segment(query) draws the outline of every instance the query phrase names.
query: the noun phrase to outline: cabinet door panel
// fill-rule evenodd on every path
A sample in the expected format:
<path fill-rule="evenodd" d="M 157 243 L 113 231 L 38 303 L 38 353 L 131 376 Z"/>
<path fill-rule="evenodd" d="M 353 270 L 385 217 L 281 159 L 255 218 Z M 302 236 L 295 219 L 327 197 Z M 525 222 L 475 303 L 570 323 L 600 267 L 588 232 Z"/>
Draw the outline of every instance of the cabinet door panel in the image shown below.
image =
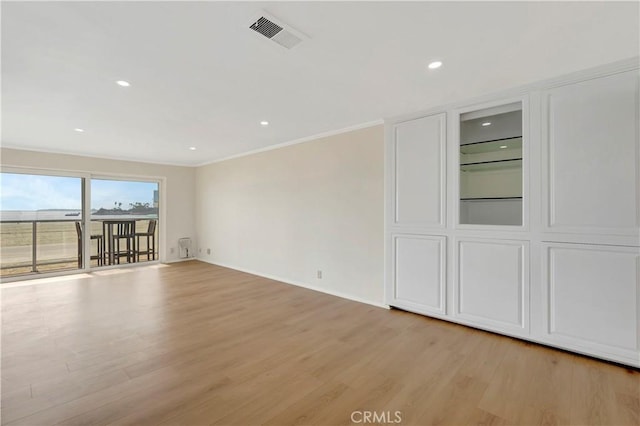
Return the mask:
<path fill-rule="evenodd" d="M 525 300 L 528 296 L 528 243 L 523 241 L 466 239 L 458 240 L 456 293 L 457 315 L 480 324 L 522 332 L 527 326 Z"/>
<path fill-rule="evenodd" d="M 638 346 L 638 278 L 640 273 L 639 264 L 640 255 L 637 248 L 572 244 L 545 244 L 546 260 L 546 289 L 548 303 L 547 332 L 560 338 L 567 338 L 585 345 L 602 345 L 625 349 L 635 350 Z"/>
<path fill-rule="evenodd" d="M 394 157 L 394 222 L 398 225 L 420 225 L 439 228 L 444 226 L 444 200 L 445 128 L 445 114 L 439 114 L 401 123 L 395 126 L 393 153 Z"/>
<path fill-rule="evenodd" d="M 638 74 L 634 71 L 571 84 L 545 91 L 545 128 L 546 140 L 544 145 L 546 172 L 546 227 L 553 232 L 575 232 L 629 234 L 637 233 L 638 212 Z"/>
<path fill-rule="evenodd" d="M 444 313 L 445 279 L 445 247 L 446 241 L 445 237 L 435 236 L 428 236 L 396 235 L 394 241 L 395 277 L 394 299 L 398 302 L 400 307 L 412 308 L 427 312 Z"/>

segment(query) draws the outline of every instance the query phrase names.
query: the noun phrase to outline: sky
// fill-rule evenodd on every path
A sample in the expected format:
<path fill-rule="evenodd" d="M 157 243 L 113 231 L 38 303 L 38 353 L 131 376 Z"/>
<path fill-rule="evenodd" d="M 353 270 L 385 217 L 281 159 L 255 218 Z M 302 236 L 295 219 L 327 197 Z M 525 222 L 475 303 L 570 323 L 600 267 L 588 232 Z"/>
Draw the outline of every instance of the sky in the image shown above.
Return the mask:
<path fill-rule="evenodd" d="M 0 210 L 20 210 L 27 211 L 47 209 L 81 209 L 81 178 L 36 175 L 0 173 Z M 122 203 L 122 209 L 129 209 L 129 203 L 148 203 L 153 207 L 153 191 L 158 189 L 158 183 L 91 179 L 91 209 L 108 208 L 113 208 L 115 203 Z"/>

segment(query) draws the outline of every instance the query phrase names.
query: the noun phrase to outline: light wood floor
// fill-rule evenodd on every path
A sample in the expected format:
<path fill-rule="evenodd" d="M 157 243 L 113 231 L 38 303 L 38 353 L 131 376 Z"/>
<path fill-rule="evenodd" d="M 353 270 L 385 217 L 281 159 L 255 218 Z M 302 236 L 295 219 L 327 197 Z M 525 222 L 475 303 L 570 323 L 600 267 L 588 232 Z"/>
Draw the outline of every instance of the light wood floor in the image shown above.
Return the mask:
<path fill-rule="evenodd" d="M 188 425 L 223 424 L 251 425 L 255 424 L 282 425 L 296 424 L 351 425 L 351 412 L 369 410 L 393 417 L 398 410 L 404 425 L 524 424 L 640 425 L 640 373 L 631 369 L 404 312 L 377 308 L 196 261 L 181 264 L 145 266 L 49 280 L 46 284 L 6 287 L 2 291 L 2 423 L 9 425 L 73 424 Z"/>

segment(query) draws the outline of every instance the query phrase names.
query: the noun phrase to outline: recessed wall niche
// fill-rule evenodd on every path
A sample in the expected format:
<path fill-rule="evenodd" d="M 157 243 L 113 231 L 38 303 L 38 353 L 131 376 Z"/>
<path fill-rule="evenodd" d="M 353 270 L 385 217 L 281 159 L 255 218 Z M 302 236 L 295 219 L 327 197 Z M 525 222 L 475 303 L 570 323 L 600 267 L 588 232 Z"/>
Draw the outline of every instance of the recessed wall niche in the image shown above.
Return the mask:
<path fill-rule="evenodd" d="M 522 202 L 523 198 L 523 177 L 522 104 L 518 102 L 469 112 L 460 115 L 460 157 L 459 224 L 523 226 Z"/>

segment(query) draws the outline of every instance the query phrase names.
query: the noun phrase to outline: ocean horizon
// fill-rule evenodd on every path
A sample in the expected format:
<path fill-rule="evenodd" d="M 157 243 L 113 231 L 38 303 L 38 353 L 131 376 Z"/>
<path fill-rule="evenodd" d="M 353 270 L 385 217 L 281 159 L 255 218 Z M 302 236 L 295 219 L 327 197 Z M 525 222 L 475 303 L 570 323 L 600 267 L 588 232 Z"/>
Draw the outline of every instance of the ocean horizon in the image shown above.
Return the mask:
<path fill-rule="evenodd" d="M 82 209 L 44 209 L 42 210 L 0 210 L 0 221 L 5 222 L 38 221 L 51 220 L 68 221 L 77 221 L 82 220 Z M 158 214 L 96 214 L 97 210 L 92 210 L 92 216 L 96 219 L 157 219 Z"/>

